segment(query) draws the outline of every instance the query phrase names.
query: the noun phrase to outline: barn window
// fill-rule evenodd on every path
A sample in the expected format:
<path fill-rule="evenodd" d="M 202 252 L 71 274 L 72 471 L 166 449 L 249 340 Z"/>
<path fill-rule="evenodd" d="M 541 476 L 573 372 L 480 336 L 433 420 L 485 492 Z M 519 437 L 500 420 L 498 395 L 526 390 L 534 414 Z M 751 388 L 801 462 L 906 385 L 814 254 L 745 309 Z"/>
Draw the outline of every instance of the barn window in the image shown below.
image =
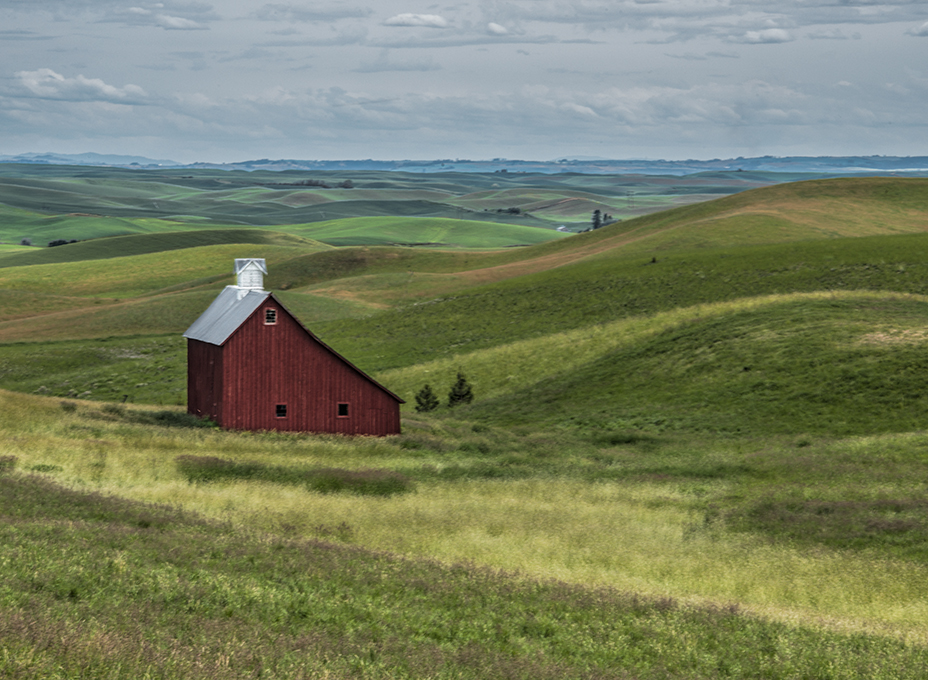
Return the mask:
<path fill-rule="evenodd" d="M 277 318 L 277 310 L 273 308 L 267 308 L 265 311 L 265 325 L 272 325 L 276 324 Z"/>
<path fill-rule="evenodd" d="M 349 403 L 337 403 L 337 417 L 349 417 Z"/>
<path fill-rule="evenodd" d="M 277 404 L 275 408 L 277 418 L 287 418 L 287 404 Z"/>

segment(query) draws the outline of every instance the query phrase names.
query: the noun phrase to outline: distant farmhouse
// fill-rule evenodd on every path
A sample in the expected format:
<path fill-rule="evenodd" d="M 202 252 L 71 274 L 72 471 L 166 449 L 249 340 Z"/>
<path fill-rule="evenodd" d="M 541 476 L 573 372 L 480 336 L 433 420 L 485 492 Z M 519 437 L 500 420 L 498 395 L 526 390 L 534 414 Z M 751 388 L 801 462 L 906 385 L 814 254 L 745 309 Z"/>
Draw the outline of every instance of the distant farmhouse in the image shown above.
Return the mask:
<path fill-rule="evenodd" d="M 263 278 L 267 271 L 264 259 L 235 259 L 236 285 L 226 287 L 206 310 L 186 331 L 188 366 L 188 413 L 214 420 L 222 428 L 248 430 L 274 430 L 383 436 L 400 433 L 399 407 L 403 400 L 368 376 L 324 343 L 300 323 L 271 292 L 263 290 Z"/>

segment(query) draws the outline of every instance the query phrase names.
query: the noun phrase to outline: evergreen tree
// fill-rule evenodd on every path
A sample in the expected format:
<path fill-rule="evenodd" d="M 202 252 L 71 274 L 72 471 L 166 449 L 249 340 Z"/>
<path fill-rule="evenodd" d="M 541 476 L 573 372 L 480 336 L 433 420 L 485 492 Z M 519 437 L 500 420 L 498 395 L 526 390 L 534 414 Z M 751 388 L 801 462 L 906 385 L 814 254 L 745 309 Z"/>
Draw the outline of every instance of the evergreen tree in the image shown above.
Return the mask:
<path fill-rule="evenodd" d="M 472 388 L 462 371 L 458 370 L 456 381 L 449 392 L 448 399 L 448 406 L 451 407 L 461 404 L 471 403 L 473 399 L 473 395 Z"/>
<path fill-rule="evenodd" d="M 600 209 L 593 210 L 592 219 L 592 229 L 596 229 L 600 228 L 603 224 L 602 215 Z"/>
<path fill-rule="evenodd" d="M 416 396 L 416 405 L 415 410 L 418 412 L 426 412 L 431 411 L 438 407 L 439 401 L 437 397 L 430 386 L 427 383 L 418 393 Z"/>

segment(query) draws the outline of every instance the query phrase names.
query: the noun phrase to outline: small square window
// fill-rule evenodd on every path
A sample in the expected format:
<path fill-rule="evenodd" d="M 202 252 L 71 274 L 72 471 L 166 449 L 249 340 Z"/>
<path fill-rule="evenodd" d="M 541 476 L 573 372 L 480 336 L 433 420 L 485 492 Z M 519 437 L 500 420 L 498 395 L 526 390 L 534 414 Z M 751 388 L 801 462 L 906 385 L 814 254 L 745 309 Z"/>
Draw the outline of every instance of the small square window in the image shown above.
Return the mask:
<path fill-rule="evenodd" d="M 277 310 L 273 308 L 267 308 L 265 311 L 265 325 L 272 325 L 276 324 L 277 318 Z"/>
<path fill-rule="evenodd" d="M 287 418 L 287 404 L 277 404 L 275 408 L 277 418 Z"/>
<path fill-rule="evenodd" d="M 349 417 L 349 403 L 337 403 L 337 417 Z"/>

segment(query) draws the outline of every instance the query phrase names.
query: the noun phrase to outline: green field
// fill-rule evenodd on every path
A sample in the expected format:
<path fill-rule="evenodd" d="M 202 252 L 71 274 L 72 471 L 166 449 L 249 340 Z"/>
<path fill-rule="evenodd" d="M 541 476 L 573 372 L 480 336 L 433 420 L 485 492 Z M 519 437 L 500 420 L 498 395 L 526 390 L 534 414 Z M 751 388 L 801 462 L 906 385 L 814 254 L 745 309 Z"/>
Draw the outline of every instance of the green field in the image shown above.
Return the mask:
<path fill-rule="evenodd" d="M 629 219 L 583 234 L 531 241 L 531 235 L 557 233 L 529 225 L 492 224 L 464 219 L 385 216 L 215 229 L 178 221 L 183 229 L 0 252 L 0 676 L 14 678 L 326 678 L 922 678 L 928 663 L 928 358 L 927 180 L 862 178 L 779 184 Z M 185 329 L 231 279 L 234 257 L 265 257 L 270 268 L 266 284 L 320 338 L 405 399 L 401 436 L 372 438 L 220 431 L 185 415 Z M 617 178 L 556 177 L 527 192 L 519 178 L 494 175 L 449 201 L 537 202 L 531 211 L 561 211 L 547 200 L 606 206 L 619 199 Z M 451 173 L 422 181 L 400 175 L 354 182 L 355 189 L 310 187 L 315 201 L 362 188 L 371 202 L 400 187 L 424 202 L 465 182 Z M 311 191 L 281 185 L 217 186 L 242 179 L 233 174 L 187 180 L 189 195 L 230 190 L 241 204 L 261 208 L 270 192 Z M 122 206 L 158 200 L 159 182 L 120 184 Z M 95 183 L 63 176 L 8 180 L 59 193 Z M 466 374 L 477 398 L 453 409 L 443 403 L 458 372 Z M 430 413 L 416 412 L 416 394 L 429 383 L 443 404 Z"/>
<path fill-rule="evenodd" d="M 410 218 L 468 220 L 484 223 L 539 228 L 548 231 L 564 225 L 574 231 L 589 227 L 592 211 L 598 208 L 619 220 L 795 178 L 767 173 L 715 173 L 685 177 L 615 176 L 508 173 L 427 173 L 353 171 L 340 172 L 184 170 L 137 170 L 113 168 L 0 164 L 0 242 L 17 243 L 28 237 L 38 246 L 56 239 L 77 240 L 155 231 L 179 231 L 209 227 L 302 225 L 348 218 L 380 218 L 387 216 Z"/>

